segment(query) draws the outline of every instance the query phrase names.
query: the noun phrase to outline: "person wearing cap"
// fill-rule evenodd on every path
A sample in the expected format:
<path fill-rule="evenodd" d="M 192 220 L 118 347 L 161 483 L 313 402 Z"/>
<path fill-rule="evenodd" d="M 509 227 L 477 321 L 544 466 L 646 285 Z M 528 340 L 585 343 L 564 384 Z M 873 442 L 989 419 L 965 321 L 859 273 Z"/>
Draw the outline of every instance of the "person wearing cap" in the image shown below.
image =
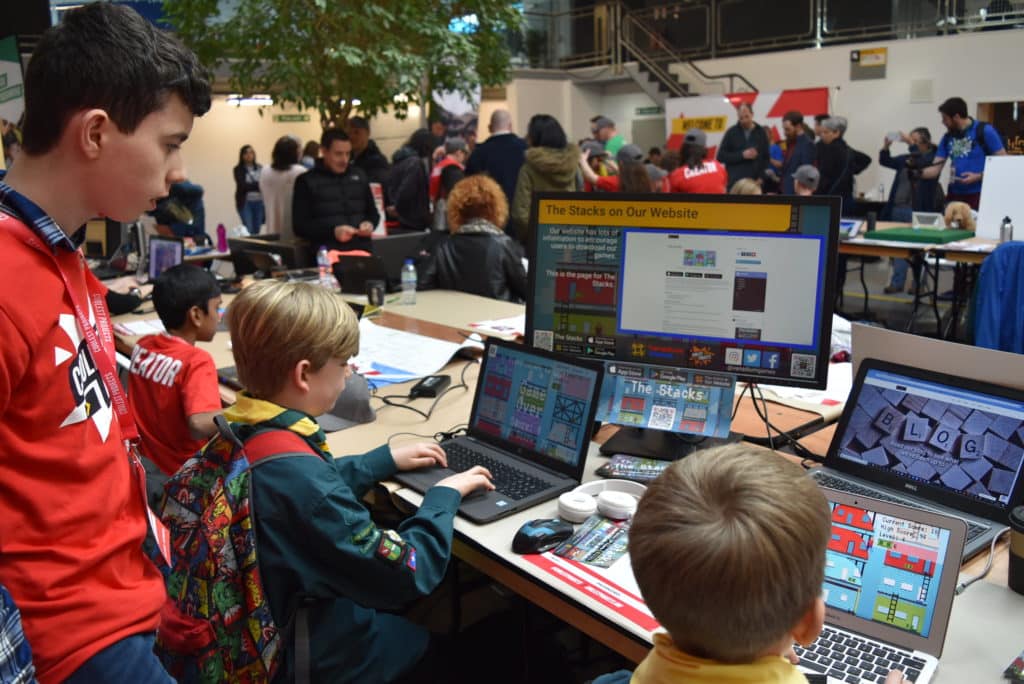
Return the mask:
<path fill-rule="evenodd" d="M 668 172 L 650 161 L 644 164 L 645 171 L 647 172 L 652 192 L 659 193 L 665 192 L 666 193 L 671 191 L 668 176 Z"/>
<path fill-rule="evenodd" d="M 792 184 L 794 188 L 793 194 L 800 196 L 812 196 L 817 190 L 820 183 L 820 174 L 817 168 L 809 164 L 799 166 L 792 175 Z"/>
<path fill-rule="evenodd" d="M 744 102 L 737 106 L 738 122 L 727 130 L 718 148 L 717 159 L 725 166 L 728 176 L 728 186 L 732 187 L 737 181 L 744 178 L 757 180 L 761 179 L 769 163 L 770 144 L 764 129 L 754 121 L 752 106 Z"/>
<path fill-rule="evenodd" d="M 365 172 L 370 181 L 383 184 L 387 177 L 390 165 L 386 157 L 370 137 L 371 133 L 369 123 L 364 117 L 355 116 L 348 119 L 347 130 L 352 146 L 352 164 Z"/>
<path fill-rule="evenodd" d="M 697 129 L 690 129 L 685 135 L 681 153 L 682 163 L 669 177 L 671 192 L 698 194 L 726 194 L 728 174 L 724 166 L 716 159 L 707 160 L 707 137 L 704 131 Z"/>
<path fill-rule="evenodd" d="M 429 194 L 431 201 L 436 202 L 443 196 L 441 179 L 443 170 L 450 166 L 457 166 L 460 171 L 464 171 L 465 163 L 469 156 L 468 146 L 462 138 L 449 138 L 444 145 L 445 157 L 435 164 L 431 172 L 429 182 Z"/>
<path fill-rule="evenodd" d="M 580 170 L 584 178 L 585 183 L 599 191 L 610 192 L 649 192 L 650 182 L 646 171 L 643 165 L 643 151 L 637 145 L 627 144 L 621 147 L 616 155 L 618 174 L 611 176 L 598 176 L 589 165 L 589 155 L 587 151 L 581 152 L 580 165 Z"/>
<path fill-rule="evenodd" d="M 814 165 L 816 160 L 816 154 L 814 145 L 808 138 L 805 132 L 803 115 L 797 111 L 789 111 L 783 117 L 783 130 L 786 140 L 786 146 L 783 156 L 783 162 L 779 172 L 781 187 L 781 194 L 796 195 L 793 183 L 793 175 L 798 168 L 806 164 Z"/>
<path fill-rule="evenodd" d="M 614 121 L 607 117 L 600 115 L 591 119 L 593 137 L 604 144 L 605 150 L 611 155 L 616 155 L 625 143 L 624 136 L 618 133 Z"/>
<path fill-rule="evenodd" d="M 601 142 L 594 140 L 586 140 L 581 145 L 581 173 L 584 179 L 583 188 L 584 192 L 592 192 L 596 190 L 605 190 L 606 188 L 599 187 L 599 183 L 589 181 L 589 177 L 596 176 L 598 181 L 602 178 L 612 177 L 611 169 L 605 164 L 609 156 Z M 583 169 L 584 165 L 589 169 L 590 173 Z"/>
<path fill-rule="evenodd" d="M 488 175 L 496 181 L 503 191 L 509 205 L 513 205 L 516 182 L 523 163 L 527 146 L 525 141 L 513 133 L 511 115 L 507 109 L 497 109 L 492 113 L 488 127 L 489 136 L 472 151 L 466 165 L 466 176 L 483 173 Z"/>

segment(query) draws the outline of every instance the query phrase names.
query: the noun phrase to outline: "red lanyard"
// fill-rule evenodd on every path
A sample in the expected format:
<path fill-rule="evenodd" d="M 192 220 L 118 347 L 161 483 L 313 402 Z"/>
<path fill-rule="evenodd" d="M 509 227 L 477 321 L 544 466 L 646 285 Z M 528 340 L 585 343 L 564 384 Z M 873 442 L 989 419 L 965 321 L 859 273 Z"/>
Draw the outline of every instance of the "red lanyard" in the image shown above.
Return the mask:
<path fill-rule="evenodd" d="M 145 471 L 138 457 L 136 447 L 139 440 L 139 433 L 116 370 L 114 339 L 104 295 L 89 287 L 87 275 L 86 283 L 99 336 L 90 323 L 87 313 L 61 264 L 52 251 L 47 249 L 36 235 L 19 222 L 18 226 L 22 228 L 21 238 L 27 245 L 48 256 L 52 259 L 70 297 L 77 321 L 92 357 L 110 397 L 125 442 L 130 464 L 134 470 L 143 504 L 156 541 L 165 562 L 170 563 L 170 542 L 168 530 L 149 508 L 146 496 L 146 484 Z"/>
<path fill-rule="evenodd" d="M 120 426 L 123 438 L 130 444 L 136 443 L 140 437 L 116 370 L 113 333 L 103 294 L 93 291 L 87 286 L 99 336 L 89 321 L 87 311 L 59 261 L 51 250 L 47 249 L 36 235 L 25 228 L 22 232 L 21 238 L 27 245 L 48 256 L 52 259 L 70 297 L 76 318 L 93 360 L 109 395 Z"/>

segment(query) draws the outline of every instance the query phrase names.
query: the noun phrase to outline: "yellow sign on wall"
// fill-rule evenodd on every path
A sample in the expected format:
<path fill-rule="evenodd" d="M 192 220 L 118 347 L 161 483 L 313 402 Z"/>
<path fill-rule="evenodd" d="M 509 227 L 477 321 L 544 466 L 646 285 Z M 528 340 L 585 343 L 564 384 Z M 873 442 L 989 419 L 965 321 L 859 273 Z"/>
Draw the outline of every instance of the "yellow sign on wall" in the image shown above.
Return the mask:
<path fill-rule="evenodd" d="M 727 116 L 710 116 L 706 117 L 692 117 L 690 118 L 680 117 L 673 120 L 673 133 L 682 134 L 691 129 L 698 129 L 710 133 L 722 133 L 727 129 L 729 120 Z"/>

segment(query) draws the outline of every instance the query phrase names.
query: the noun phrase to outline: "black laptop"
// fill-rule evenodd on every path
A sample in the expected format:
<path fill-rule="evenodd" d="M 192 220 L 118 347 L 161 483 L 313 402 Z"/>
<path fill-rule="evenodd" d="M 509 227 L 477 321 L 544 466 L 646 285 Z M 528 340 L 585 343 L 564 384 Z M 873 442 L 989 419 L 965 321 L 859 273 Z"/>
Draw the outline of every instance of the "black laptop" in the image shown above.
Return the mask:
<path fill-rule="evenodd" d="M 1008 511 L 1021 502 L 1024 489 L 1021 473 L 1024 460 L 1024 391 L 872 359 L 864 359 L 860 368 L 822 468 L 812 470 L 812 476 L 824 486 L 957 516 L 969 525 L 964 559 L 988 547 L 994 535 L 1008 524 Z"/>
<path fill-rule="evenodd" d="M 443 442 L 450 468 L 437 467 L 397 473 L 393 479 L 421 494 L 443 478 L 476 465 L 484 465 L 492 473 L 497 490 L 483 494 L 472 494 L 462 501 L 458 512 L 473 522 L 486 523 L 551 499 L 579 485 L 584 469 L 603 372 L 601 365 L 491 339 L 486 344 L 466 435 Z"/>
<path fill-rule="evenodd" d="M 332 267 L 333 273 L 340 286 L 343 293 L 348 294 L 366 294 L 366 282 L 372 280 L 387 281 L 387 274 L 383 263 L 378 256 L 357 256 L 341 255 Z"/>

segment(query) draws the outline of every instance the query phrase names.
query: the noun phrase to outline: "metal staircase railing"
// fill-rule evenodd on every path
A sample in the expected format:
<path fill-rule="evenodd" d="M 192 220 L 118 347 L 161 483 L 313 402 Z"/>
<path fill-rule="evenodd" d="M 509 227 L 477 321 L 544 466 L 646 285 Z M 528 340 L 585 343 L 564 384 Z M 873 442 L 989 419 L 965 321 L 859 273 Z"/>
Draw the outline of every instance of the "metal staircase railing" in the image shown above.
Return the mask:
<path fill-rule="evenodd" d="M 727 93 L 736 92 L 736 82 L 742 83 L 748 90 L 757 92 L 757 88 L 747 79 L 739 73 L 709 74 L 705 72 L 685 55 L 679 52 L 662 36 L 634 13 L 622 13 L 622 29 L 619 33 L 619 40 L 625 52 L 635 59 L 660 82 L 664 84 L 672 95 L 677 97 L 693 95 L 668 68 L 672 64 L 681 64 L 690 69 L 705 83 L 721 82 L 728 81 Z M 642 44 L 649 46 L 645 49 Z"/>

